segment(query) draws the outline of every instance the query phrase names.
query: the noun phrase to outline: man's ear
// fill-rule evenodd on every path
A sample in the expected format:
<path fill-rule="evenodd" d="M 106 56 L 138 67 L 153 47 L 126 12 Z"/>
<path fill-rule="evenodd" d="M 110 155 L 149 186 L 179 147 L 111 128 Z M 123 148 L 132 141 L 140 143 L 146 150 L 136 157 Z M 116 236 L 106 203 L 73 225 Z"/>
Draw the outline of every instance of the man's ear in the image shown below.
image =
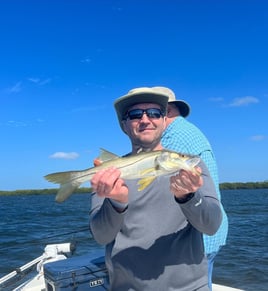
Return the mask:
<path fill-rule="evenodd" d="M 123 120 L 122 123 L 123 130 L 126 134 L 127 132 L 126 120 Z"/>

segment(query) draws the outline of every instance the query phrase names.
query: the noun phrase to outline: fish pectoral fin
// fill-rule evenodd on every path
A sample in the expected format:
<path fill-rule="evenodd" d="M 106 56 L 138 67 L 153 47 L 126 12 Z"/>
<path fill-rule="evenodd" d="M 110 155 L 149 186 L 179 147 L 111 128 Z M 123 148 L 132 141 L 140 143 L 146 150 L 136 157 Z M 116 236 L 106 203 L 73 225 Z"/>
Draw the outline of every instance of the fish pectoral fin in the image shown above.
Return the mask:
<path fill-rule="evenodd" d="M 152 174 L 154 171 L 155 173 L 155 168 L 147 168 L 147 169 L 140 171 L 140 175 L 143 176 L 147 176 L 145 175 Z"/>
<path fill-rule="evenodd" d="M 139 188 L 138 186 L 138 191 L 142 191 L 143 190 L 151 184 L 156 178 L 155 176 L 148 176 L 150 177 L 146 177 L 139 180 L 138 182 Z"/>

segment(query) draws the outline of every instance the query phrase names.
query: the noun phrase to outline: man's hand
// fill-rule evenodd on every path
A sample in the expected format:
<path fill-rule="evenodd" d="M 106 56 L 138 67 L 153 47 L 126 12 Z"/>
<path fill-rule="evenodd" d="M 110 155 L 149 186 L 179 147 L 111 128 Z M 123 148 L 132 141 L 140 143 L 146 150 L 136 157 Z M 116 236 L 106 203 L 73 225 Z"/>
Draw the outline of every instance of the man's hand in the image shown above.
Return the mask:
<path fill-rule="evenodd" d="M 196 169 L 198 173 L 194 173 L 191 171 L 182 170 L 176 175 L 171 177 L 170 180 L 170 191 L 174 194 L 176 198 L 185 198 L 188 194 L 196 192 L 203 184 L 203 180 L 201 176 L 201 168 L 197 167 Z"/>
<path fill-rule="evenodd" d="M 124 182 L 124 180 L 120 178 L 121 173 L 117 168 L 113 167 L 109 168 L 98 171 L 92 178 L 91 181 L 91 185 L 94 191 L 101 197 L 109 198 L 119 202 L 122 203 L 127 203 L 128 201 L 128 189 Z"/>
<path fill-rule="evenodd" d="M 102 161 L 100 159 L 96 158 L 95 158 L 93 162 L 94 166 L 94 167 L 98 166 L 102 164 Z"/>

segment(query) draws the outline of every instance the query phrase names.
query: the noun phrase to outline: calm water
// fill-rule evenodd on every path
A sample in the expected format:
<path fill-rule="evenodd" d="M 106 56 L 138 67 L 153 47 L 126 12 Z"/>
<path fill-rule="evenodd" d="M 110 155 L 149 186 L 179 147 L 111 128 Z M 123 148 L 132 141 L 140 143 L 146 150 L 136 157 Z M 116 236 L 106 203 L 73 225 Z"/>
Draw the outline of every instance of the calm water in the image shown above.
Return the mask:
<path fill-rule="evenodd" d="M 88 230 L 89 194 L 78 194 L 61 204 L 54 202 L 54 195 L 0 196 L 0 278 L 19 267 L 41 255 L 46 244 L 51 243 L 60 243 L 74 241 L 78 242 L 75 254 L 81 255 L 100 247 L 92 239 Z M 222 249 L 215 262 L 214 277 L 214 282 L 251 291 L 268 291 L 268 238 L 267 234 L 268 222 L 268 188 L 259 190 L 234 190 L 222 191 L 222 200 L 229 218 L 229 231 L 228 244 Z"/>

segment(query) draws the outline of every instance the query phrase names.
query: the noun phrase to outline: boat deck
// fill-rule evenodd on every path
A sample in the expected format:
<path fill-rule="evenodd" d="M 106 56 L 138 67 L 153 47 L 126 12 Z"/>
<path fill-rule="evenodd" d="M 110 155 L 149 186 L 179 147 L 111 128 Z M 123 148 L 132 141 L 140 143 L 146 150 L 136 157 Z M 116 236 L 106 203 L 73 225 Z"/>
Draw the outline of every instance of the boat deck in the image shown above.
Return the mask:
<path fill-rule="evenodd" d="M 215 284 L 211 285 L 213 286 L 213 291 L 245 291 L 241 289 L 238 289 L 226 286 Z"/>

